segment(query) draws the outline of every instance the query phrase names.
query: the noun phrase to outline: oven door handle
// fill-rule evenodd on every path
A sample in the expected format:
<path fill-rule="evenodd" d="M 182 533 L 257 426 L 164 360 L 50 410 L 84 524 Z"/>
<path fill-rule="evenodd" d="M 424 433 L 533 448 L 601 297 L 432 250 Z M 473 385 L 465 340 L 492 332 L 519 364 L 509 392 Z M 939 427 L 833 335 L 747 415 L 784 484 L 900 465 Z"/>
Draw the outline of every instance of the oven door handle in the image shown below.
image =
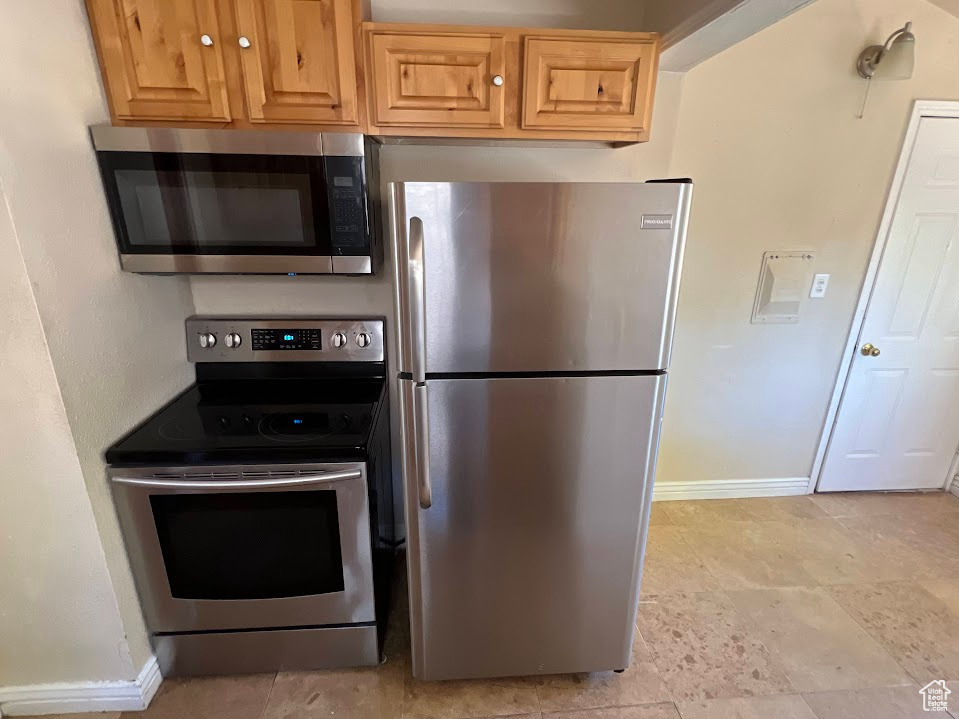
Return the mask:
<path fill-rule="evenodd" d="M 290 477 L 246 480 L 176 480 L 114 476 L 110 479 L 116 483 L 146 488 L 169 489 L 217 489 L 221 490 L 264 489 L 311 485 L 358 479 L 364 475 L 360 469 L 351 469 Z"/>

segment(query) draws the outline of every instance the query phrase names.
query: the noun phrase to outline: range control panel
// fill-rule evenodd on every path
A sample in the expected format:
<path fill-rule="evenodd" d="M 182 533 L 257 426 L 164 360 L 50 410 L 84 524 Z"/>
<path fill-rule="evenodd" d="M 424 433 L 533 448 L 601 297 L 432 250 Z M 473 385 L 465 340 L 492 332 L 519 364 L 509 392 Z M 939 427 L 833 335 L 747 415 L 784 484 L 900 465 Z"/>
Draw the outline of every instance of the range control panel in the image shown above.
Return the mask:
<path fill-rule="evenodd" d="M 321 350 L 323 333 L 320 329 L 304 329 L 298 328 L 266 329 L 259 329 L 255 328 L 251 330 L 252 346 L 255 351 L 274 350 Z"/>
<path fill-rule="evenodd" d="M 244 362 L 309 361 L 313 362 L 336 361 L 382 362 L 385 356 L 383 319 L 375 318 L 362 319 L 266 318 L 215 318 L 194 316 L 186 320 L 186 337 L 189 360 L 193 362 Z"/>

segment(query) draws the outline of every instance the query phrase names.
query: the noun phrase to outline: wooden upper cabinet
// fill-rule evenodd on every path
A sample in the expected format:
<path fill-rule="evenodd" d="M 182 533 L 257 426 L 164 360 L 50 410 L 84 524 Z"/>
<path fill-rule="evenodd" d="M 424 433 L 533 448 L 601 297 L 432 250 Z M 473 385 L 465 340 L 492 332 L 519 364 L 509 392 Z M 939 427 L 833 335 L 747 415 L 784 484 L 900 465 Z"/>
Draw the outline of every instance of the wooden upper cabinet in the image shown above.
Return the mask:
<path fill-rule="evenodd" d="M 357 71 L 354 53 L 354 22 L 351 0 L 234 0 L 244 88 L 250 121 L 254 123 L 298 123 L 356 125 L 359 121 L 357 102 Z"/>
<path fill-rule="evenodd" d="M 114 116 L 121 119 L 206 121 L 227 122 L 231 119 L 226 87 L 219 25 L 214 0 L 87 0 L 99 52 L 104 79 Z"/>
<path fill-rule="evenodd" d="M 601 132 L 632 132 L 648 136 L 657 61 L 657 43 L 654 37 L 648 39 L 561 35 L 557 36 L 527 36 L 524 43 L 525 59 L 522 125 L 523 129 Z"/>
<path fill-rule="evenodd" d="M 371 90 L 371 124 L 382 126 L 469 128 L 502 128 L 504 124 L 504 77 L 506 73 L 504 39 L 501 34 L 433 31 L 425 27 L 418 31 L 375 29 L 368 32 L 369 71 Z"/>
<path fill-rule="evenodd" d="M 575 140 L 627 143 L 648 140 L 659 49 L 659 35 L 642 33 L 362 22 L 368 0 L 86 0 L 114 120 L 119 124 L 173 122 L 196 125 L 216 122 L 234 128 L 297 126 L 395 136 L 480 139 Z"/>
<path fill-rule="evenodd" d="M 487 139 L 574 140 L 627 143 L 648 140 L 660 37 L 653 33 L 643 33 L 375 23 L 364 23 L 370 133 L 380 135 Z"/>

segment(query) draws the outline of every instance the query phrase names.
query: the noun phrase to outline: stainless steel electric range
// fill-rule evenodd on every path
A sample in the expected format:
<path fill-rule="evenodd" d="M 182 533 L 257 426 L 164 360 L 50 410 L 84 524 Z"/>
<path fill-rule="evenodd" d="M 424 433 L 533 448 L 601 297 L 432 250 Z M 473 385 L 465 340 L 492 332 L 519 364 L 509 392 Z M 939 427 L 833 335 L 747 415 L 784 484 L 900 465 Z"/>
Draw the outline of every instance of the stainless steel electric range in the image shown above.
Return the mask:
<path fill-rule="evenodd" d="M 372 665 L 378 663 L 389 605 L 393 528 L 388 412 L 383 321 L 379 319 L 192 318 L 186 321 L 188 357 L 195 364 L 197 382 L 106 451 L 111 486 L 144 613 L 164 675 L 232 673 Z"/>

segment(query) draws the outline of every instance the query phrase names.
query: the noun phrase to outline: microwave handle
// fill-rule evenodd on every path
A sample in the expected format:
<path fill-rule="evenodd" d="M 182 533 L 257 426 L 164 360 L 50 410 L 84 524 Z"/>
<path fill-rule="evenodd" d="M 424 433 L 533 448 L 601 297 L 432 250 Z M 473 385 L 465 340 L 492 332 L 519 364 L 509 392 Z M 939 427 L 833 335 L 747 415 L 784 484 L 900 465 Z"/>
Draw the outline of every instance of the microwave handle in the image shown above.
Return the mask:
<path fill-rule="evenodd" d="M 426 346 L 425 323 L 424 252 L 424 232 L 423 221 L 418 217 L 411 217 L 409 223 L 409 231 L 407 235 L 407 266 L 409 301 L 409 322 L 411 349 L 411 374 L 414 382 L 421 383 L 425 381 L 425 362 Z"/>
<path fill-rule="evenodd" d="M 125 477 L 112 477 L 112 481 L 119 484 L 148 488 L 165 489 L 180 489 L 191 490 L 196 489 L 241 490 L 250 489 L 254 490 L 298 486 L 305 486 L 357 479 L 362 478 L 362 472 L 357 469 L 352 469 L 291 477 L 248 480 L 200 480 L 196 481 Z"/>

